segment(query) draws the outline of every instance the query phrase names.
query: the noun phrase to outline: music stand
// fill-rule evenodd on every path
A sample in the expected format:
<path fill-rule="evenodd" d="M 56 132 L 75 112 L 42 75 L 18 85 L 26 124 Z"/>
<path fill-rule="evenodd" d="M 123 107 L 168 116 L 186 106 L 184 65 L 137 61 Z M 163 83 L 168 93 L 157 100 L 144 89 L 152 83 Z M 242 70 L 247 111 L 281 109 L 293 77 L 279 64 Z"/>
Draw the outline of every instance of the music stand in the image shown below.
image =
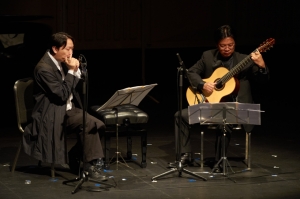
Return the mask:
<path fill-rule="evenodd" d="M 226 102 L 224 103 L 203 103 L 194 105 L 188 107 L 189 120 L 189 124 L 200 123 L 200 125 L 205 125 L 218 124 L 223 125 L 223 136 L 222 149 L 223 153 L 221 158 L 218 162 L 217 165 L 222 162 L 223 164 L 223 175 L 228 177 L 227 166 L 229 166 L 230 170 L 234 173 L 227 159 L 225 151 L 225 147 L 226 125 L 231 124 L 248 124 L 259 125 L 261 124 L 260 109 L 260 104 L 254 104 L 231 102 Z"/>
<path fill-rule="evenodd" d="M 116 169 L 117 171 L 119 163 L 129 168 L 131 168 L 126 162 L 123 157 L 119 151 L 118 146 L 118 125 L 119 127 L 118 120 L 118 106 L 127 104 L 131 104 L 136 106 L 140 105 L 139 104 L 142 100 L 157 84 L 149 84 L 151 85 L 146 85 L 140 86 L 130 87 L 119 90 L 117 90 L 111 98 L 104 104 L 95 111 L 98 111 L 110 108 L 115 111 L 116 127 L 116 149 L 115 156 L 112 157 L 109 163 L 110 164 L 114 164 L 115 162 L 117 166 Z M 112 163 L 111 162 L 116 155 L 116 161 Z M 122 158 L 123 162 L 119 162 L 119 156 Z"/>

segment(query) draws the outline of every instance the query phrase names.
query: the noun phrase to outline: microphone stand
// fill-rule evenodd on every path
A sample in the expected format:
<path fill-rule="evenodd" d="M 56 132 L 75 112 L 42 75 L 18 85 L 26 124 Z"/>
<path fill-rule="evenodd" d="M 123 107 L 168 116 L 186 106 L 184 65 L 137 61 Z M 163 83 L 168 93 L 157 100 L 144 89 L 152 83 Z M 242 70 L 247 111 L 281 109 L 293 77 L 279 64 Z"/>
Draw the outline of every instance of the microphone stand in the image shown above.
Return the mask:
<path fill-rule="evenodd" d="M 183 62 L 180 57 L 179 53 L 176 54 L 179 60 L 180 66 L 178 69 L 180 74 L 179 77 L 180 78 L 179 81 L 179 130 L 177 143 L 176 150 L 176 159 L 175 163 L 170 163 L 169 166 L 172 169 L 168 171 L 153 177 L 152 176 L 152 180 L 154 180 L 156 179 L 175 172 L 178 171 L 178 177 L 180 177 L 182 176 L 182 172 L 192 175 L 192 176 L 200 178 L 206 181 L 207 179 L 203 177 L 184 168 L 183 169 L 184 166 L 180 160 L 181 158 L 181 140 L 182 120 L 182 82 L 183 72 L 182 72 L 183 70 L 185 74 L 187 71 L 187 70 Z"/>
<path fill-rule="evenodd" d="M 87 67 L 87 64 L 86 59 L 84 64 L 83 62 L 82 64 L 82 56 L 84 59 L 86 58 L 82 55 L 80 55 L 79 58 L 80 64 L 82 68 L 81 73 L 81 77 L 83 81 L 82 91 L 83 99 L 83 117 L 82 122 L 83 126 L 82 133 L 82 138 L 83 162 L 83 168 L 81 172 L 80 171 L 80 176 L 70 180 L 64 181 L 63 184 L 66 184 L 72 182 L 79 181 L 79 182 L 75 187 L 75 188 L 71 193 L 73 194 L 77 192 L 81 187 L 84 182 L 88 182 L 88 181 L 97 183 L 107 185 L 106 187 L 102 187 L 102 189 L 106 189 L 115 186 L 110 184 L 91 179 L 88 178 L 88 172 L 84 170 L 86 162 L 85 159 L 85 151 L 84 153 L 85 145 L 85 141 L 86 123 L 87 103 L 87 89 L 88 75 L 86 67 Z M 92 189 L 88 189 L 88 191 L 102 191 L 99 189 L 94 189 L 90 188 Z"/>

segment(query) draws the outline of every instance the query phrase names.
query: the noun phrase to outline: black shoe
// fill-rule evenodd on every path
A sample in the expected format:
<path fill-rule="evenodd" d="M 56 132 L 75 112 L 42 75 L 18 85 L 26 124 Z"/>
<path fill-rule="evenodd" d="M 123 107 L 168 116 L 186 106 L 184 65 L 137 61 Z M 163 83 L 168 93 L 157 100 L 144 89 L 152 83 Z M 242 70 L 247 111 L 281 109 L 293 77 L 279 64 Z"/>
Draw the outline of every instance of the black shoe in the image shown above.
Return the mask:
<path fill-rule="evenodd" d="M 191 165 L 192 163 L 191 153 L 183 153 L 181 156 L 181 163 L 184 165 Z"/>
<path fill-rule="evenodd" d="M 98 169 L 101 171 L 104 167 L 104 162 L 102 158 L 99 158 L 97 159 L 93 161 L 92 160 L 92 165 L 93 165 Z"/>
<path fill-rule="evenodd" d="M 219 165 L 215 165 L 212 171 L 214 173 L 222 173 L 223 171 L 222 167 Z"/>
<path fill-rule="evenodd" d="M 90 166 L 86 171 L 88 172 L 88 176 L 96 180 L 100 180 L 103 181 L 107 180 L 107 177 L 106 176 L 102 174 L 101 169 L 100 169 L 95 166 Z"/>
<path fill-rule="evenodd" d="M 222 173 L 222 169 L 220 168 L 214 168 L 213 171 L 213 173 Z"/>

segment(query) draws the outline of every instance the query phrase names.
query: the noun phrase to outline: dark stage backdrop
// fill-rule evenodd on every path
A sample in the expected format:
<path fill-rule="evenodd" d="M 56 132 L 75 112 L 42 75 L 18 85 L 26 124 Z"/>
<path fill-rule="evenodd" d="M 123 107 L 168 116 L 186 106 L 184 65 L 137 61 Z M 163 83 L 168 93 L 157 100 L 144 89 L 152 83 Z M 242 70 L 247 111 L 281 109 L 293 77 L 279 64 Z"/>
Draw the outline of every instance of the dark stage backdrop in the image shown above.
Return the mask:
<path fill-rule="evenodd" d="M 212 39 L 212 33 L 216 27 L 225 24 L 229 24 L 235 27 L 238 36 L 236 50 L 248 54 L 268 38 L 272 37 L 276 39 L 276 43 L 272 49 L 263 54 L 271 72 L 271 79 L 269 85 L 254 85 L 255 103 L 260 103 L 265 111 L 262 116 L 269 119 L 275 125 L 284 125 L 292 123 L 290 114 L 300 105 L 296 102 L 297 84 L 297 74 L 295 69 L 298 55 L 297 48 L 300 44 L 297 6 L 296 1 L 272 0 L 245 0 L 241 1 L 227 0 L 222 1 L 216 0 L 207 1 L 197 0 L 62 0 L 11 0 L 0 2 L 0 33 L 5 39 L 7 35 L 13 38 L 18 35 L 22 38 L 20 44 L 7 47 L 0 43 L 0 64 L 2 68 L 2 109 L 5 116 L 2 120 L 2 126 L 12 126 L 16 125 L 15 111 L 13 93 L 13 85 L 16 80 L 24 77 L 31 76 L 34 66 L 46 49 L 45 42 L 52 32 L 65 31 L 73 35 L 76 39 L 74 56 L 81 54 L 85 55 L 88 63 L 89 79 L 89 105 L 102 104 L 117 90 L 127 87 L 146 84 L 159 83 L 141 104 L 145 109 L 148 105 L 154 111 L 165 111 L 169 118 L 173 116 L 178 107 L 178 60 L 175 53 L 179 53 L 186 66 L 189 67 L 197 61 L 203 51 L 214 47 Z M 189 83 L 184 79 L 184 92 L 183 107 L 188 106 L 185 97 L 185 91 Z"/>

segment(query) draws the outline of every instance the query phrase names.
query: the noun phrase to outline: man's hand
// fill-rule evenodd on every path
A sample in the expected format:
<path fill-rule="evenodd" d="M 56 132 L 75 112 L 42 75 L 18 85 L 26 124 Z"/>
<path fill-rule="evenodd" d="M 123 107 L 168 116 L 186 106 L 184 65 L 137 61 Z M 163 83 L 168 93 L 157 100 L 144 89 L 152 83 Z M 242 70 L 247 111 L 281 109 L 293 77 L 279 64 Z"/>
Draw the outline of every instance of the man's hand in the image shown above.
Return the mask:
<path fill-rule="evenodd" d="M 263 58 L 259 51 L 258 51 L 251 53 L 251 58 L 255 63 L 256 64 L 261 68 L 265 68 L 265 63 Z"/>
<path fill-rule="evenodd" d="M 214 90 L 216 83 L 206 82 L 203 87 L 203 91 L 208 94 L 211 94 Z"/>
<path fill-rule="evenodd" d="M 72 70 L 77 71 L 80 65 L 79 61 L 75 58 L 74 59 L 71 55 L 70 57 L 66 58 L 64 62 L 65 62 L 69 70 Z"/>

